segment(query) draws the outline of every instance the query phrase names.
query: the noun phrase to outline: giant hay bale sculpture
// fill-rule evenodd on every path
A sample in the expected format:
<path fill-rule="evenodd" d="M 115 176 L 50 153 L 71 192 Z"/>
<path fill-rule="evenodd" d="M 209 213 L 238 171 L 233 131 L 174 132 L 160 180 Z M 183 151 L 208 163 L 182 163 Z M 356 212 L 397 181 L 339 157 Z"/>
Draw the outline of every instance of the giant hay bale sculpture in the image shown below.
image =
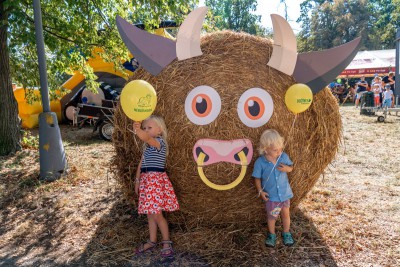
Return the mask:
<path fill-rule="evenodd" d="M 327 51 L 297 55 L 296 48 L 293 52 L 294 33 L 287 39 L 285 30 L 290 26 L 281 18 L 274 14 L 274 41 L 241 33 L 226 31 L 207 34 L 201 38 L 201 47 L 202 55 L 179 60 L 179 51 L 164 62 L 151 65 L 143 63 L 150 61 L 151 56 L 145 55 L 139 44 L 132 46 L 127 27 L 131 26 L 118 17 L 120 33 L 131 52 L 136 56 L 143 67 L 134 73 L 130 80 L 142 79 L 153 85 L 159 97 L 155 113 L 164 117 L 168 130 L 169 155 L 167 161 L 168 174 L 173 184 L 181 206 L 180 212 L 172 213 L 168 220 L 177 223 L 184 223 L 188 226 L 231 223 L 244 223 L 265 221 L 263 210 L 251 177 L 253 163 L 258 155 L 258 143 L 261 133 L 266 129 L 273 128 L 280 132 L 287 142 L 285 150 L 294 162 L 294 171 L 288 174 L 294 195 L 292 207 L 296 206 L 306 196 L 337 152 L 341 133 L 341 122 L 337 103 L 329 90 L 324 88 L 354 57 L 359 43 L 358 39 L 345 45 Z M 205 184 L 199 176 L 199 169 L 193 154 L 198 157 L 201 151 L 206 154 L 206 160 L 213 161 L 204 148 L 194 147 L 202 139 L 228 140 L 249 140 L 252 145 L 245 141 L 240 149 L 247 155 L 254 151 L 244 178 L 238 185 L 228 190 L 217 190 Z M 116 151 L 113 161 L 118 179 L 128 194 L 133 195 L 135 172 L 141 153 L 141 145 L 130 130 L 133 122 L 118 108 L 115 115 L 113 140 Z M 202 167 L 205 176 L 212 183 L 219 185 L 226 185 L 235 181 L 244 167 L 240 165 L 242 160 L 235 151 L 237 142 L 231 141 L 231 148 L 226 148 L 226 143 L 221 144 L 210 141 L 209 146 L 236 159 L 236 163 L 220 162 Z M 301 82 L 309 85 L 314 94 L 313 101 L 309 109 L 295 117 L 285 104 L 285 93 L 290 86 Z M 254 91 L 257 101 L 263 101 L 262 95 L 256 95 L 259 90 L 267 92 L 273 101 L 272 110 L 267 107 L 270 103 L 255 103 L 265 108 L 258 108 L 257 112 L 271 112 L 269 120 L 260 126 L 246 126 L 256 119 L 257 115 L 242 110 L 243 116 L 239 117 L 241 107 L 237 103 L 243 100 L 243 94 L 248 91 L 244 98 L 251 98 Z M 200 96 L 203 101 L 207 102 L 206 110 L 201 110 L 201 104 L 192 98 Z M 221 105 L 220 112 L 215 115 L 211 109 L 218 107 L 219 97 Z M 169 50 L 172 41 L 168 40 L 167 46 L 163 51 Z M 210 111 L 209 115 L 203 117 L 199 113 Z M 331 59 L 330 51 L 336 55 Z M 198 28 L 192 32 L 201 32 Z M 260 89 L 247 91 L 252 88 Z M 205 117 L 209 121 L 202 121 Z"/>

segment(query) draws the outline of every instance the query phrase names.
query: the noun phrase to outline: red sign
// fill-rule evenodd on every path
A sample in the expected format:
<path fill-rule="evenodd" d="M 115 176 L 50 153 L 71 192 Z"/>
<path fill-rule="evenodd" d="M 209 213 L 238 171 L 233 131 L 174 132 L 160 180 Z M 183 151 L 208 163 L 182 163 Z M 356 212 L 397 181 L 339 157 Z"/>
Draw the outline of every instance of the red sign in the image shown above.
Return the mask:
<path fill-rule="evenodd" d="M 385 74 L 390 72 L 392 68 L 388 67 L 384 67 L 380 68 L 376 68 L 360 69 L 347 69 L 343 71 L 340 75 L 342 76 L 342 75 L 346 76 L 347 75 L 358 75 L 373 74 L 377 73 L 378 74 Z"/>

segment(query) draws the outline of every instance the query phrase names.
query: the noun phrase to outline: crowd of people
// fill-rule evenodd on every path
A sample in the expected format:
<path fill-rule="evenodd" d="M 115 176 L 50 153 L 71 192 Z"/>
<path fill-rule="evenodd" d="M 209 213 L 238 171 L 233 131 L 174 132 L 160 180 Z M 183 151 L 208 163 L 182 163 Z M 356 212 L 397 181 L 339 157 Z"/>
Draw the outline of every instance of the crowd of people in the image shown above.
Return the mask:
<path fill-rule="evenodd" d="M 394 107 L 395 101 L 394 96 L 395 80 L 395 76 L 393 72 L 389 72 L 388 75 L 381 77 L 376 73 L 369 83 L 365 78 L 365 76 L 361 76 L 359 80 L 355 82 L 351 83 L 346 79 L 338 79 L 336 83 L 332 82 L 329 86 L 333 95 L 337 98 L 339 103 L 343 103 L 349 100 L 353 101 L 355 103 L 355 107 L 359 107 L 361 101 L 362 95 L 368 92 L 374 92 L 374 107 Z"/>

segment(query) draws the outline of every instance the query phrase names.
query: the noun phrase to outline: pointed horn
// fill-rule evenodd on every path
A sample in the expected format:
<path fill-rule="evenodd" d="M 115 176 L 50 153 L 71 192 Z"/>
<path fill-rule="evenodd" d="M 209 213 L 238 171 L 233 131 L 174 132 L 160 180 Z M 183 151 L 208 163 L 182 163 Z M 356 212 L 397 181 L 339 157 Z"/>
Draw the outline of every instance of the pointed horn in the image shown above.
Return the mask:
<path fill-rule="evenodd" d="M 296 63 L 297 59 L 297 45 L 296 38 L 291 27 L 287 21 L 282 17 L 272 13 L 271 18 L 273 23 L 274 37 L 273 51 L 270 59 L 268 65 L 288 75 L 292 75 L 295 68 Z"/>
<path fill-rule="evenodd" d="M 318 93 L 321 90 L 339 75 L 350 63 L 356 55 L 361 44 L 361 39 L 360 37 L 343 45 L 326 50 L 299 54 L 298 57 L 296 66 L 293 75 L 297 82 L 304 83 L 309 86 L 314 94 Z"/>
<path fill-rule="evenodd" d="M 117 16 L 116 21 L 119 33 L 123 41 L 129 50 L 138 61 L 141 66 L 153 75 L 157 75 L 169 64 L 176 58 L 176 46 L 175 42 L 166 38 L 149 33 L 134 26 L 119 16 Z"/>
<path fill-rule="evenodd" d="M 192 11 L 186 18 L 180 27 L 177 36 L 176 48 L 176 52 L 178 60 L 182 60 L 202 55 L 202 52 L 200 46 L 200 35 L 202 27 L 203 21 L 207 12 L 208 7 L 201 7 Z"/>

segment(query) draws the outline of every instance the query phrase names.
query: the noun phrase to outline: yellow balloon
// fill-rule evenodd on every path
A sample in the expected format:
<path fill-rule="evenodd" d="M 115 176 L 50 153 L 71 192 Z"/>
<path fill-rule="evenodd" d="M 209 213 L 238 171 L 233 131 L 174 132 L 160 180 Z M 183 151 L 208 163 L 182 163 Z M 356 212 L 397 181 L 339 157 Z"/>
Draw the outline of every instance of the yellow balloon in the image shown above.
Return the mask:
<path fill-rule="evenodd" d="M 285 95 L 285 103 L 288 109 L 294 113 L 295 114 L 301 113 L 309 108 L 312 102 L 313 96 L 313 94 L 311 90 L 307 85 L 298 83 L 291 86 L 290 86 Z"/>
<path fill-rule="evenodd" d="M 155 108 L 157 103 L 157 99 L 156 92 L 152 85 L 147 82 L 143 80 L 135 80 L 128 83 L 123 89 L 121 93 L 120 100 L 122 108 L 125 114 L 131 119 L 135 121 L 141 121 L 149 117 L 153 112 Z"/>

